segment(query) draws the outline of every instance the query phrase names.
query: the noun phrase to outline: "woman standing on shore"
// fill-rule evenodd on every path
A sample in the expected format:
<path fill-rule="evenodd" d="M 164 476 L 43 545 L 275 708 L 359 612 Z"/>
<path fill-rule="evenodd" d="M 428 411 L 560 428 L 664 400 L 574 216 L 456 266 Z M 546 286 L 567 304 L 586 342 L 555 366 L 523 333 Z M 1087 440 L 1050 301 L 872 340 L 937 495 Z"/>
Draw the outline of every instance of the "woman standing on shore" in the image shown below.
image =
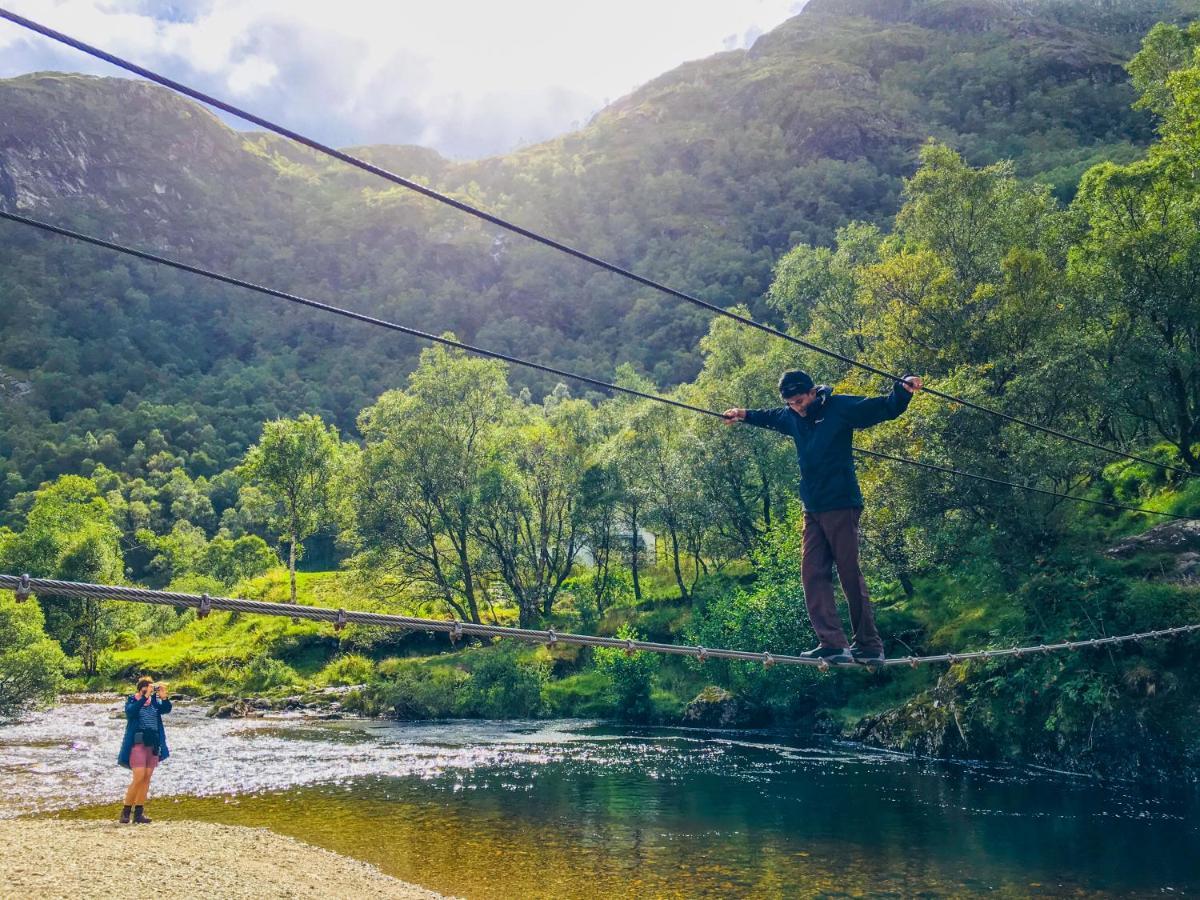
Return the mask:
<path fill-rule="evenodd" d="M 134 823 L 147 824 L 152 821 L 143 814 L 152 774 L 158 763 L 166 759 L 169 754 L 162 723 L 162 715 L 171 711 L 172 705 L 167 696 L 166 684 L 154 684 L 150 678 L 144 676 L 137 681 L 135 693 L 125 700 L 126 730 L 117 764 L 132 770 L 132 781 L 126 793 L 120 823 L 130 823 L 132 810 Z"/>

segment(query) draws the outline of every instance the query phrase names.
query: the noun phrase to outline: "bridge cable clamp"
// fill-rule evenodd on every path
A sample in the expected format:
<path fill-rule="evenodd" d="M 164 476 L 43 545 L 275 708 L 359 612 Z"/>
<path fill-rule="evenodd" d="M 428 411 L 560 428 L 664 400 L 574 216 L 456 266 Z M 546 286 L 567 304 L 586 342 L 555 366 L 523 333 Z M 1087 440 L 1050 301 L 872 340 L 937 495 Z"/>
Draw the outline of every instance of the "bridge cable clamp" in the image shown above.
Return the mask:
<path fill-rule="evenodd" d="M 452 643 L 457 643 L 463 636 L 463 629 L 461 621 L 454 619 L 451 632 L 447 632 Z"/>
<path fill-rule="evenodd" d="M 547 645 L 552 648 L 556 647 L 558 640 L 558 638 L 553 628 L 547 630 Z"/>
<path fill-rule="evenodd" d="M 776 661 L 770 652 L 764 652 L 762 659 L 764 667 L 769 669 L 775 665 Z"/>
<path fill-rule="evenodd" d="M 24 603 L 31 596 L 31 580 L 29 574 L 23 574 L 20 578 L 18 585 L 14 591 L 16 603 Z"/>
<path fill-rule="evenodd" d="M 335 632 L 339 632 L 344 629 L 347 623 L 347 617 L 346 610 L 343 608 L 338 610 L 337 616 L 334 625 Z"/>
<path fill-rule="evenodd" d="M 699 661 L 703 663 L 707 661 L 709 654 L 708 650 L 705 647 L 701 646 L 697 648 L 697 656 Z"/>
<path fill-rule="evenodd" d="M 210 613 L 212 609 L 212 598 L 206 593 L 201 596 L 200 604 L 197 611 L 197 619 L 205 619 Z"/>

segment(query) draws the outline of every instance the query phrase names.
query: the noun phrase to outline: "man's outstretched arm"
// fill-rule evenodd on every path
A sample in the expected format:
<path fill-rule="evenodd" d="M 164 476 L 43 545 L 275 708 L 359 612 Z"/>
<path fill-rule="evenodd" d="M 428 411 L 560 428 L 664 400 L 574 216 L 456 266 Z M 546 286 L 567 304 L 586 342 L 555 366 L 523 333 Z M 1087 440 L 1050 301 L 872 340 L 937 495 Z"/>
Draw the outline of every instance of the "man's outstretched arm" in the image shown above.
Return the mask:
<path fill-rule="evenodd" d="M 913 394 L 923 388 L 923 380 L 918 376 L 905 376 L 904 380 L 896 381 L 890 393 L 881 397 L 863 398 L 845 407 L 843 414 L 848 422 L 855 428 L 866 428 L 896 418 L 906 410 Z"/>
<path fill-rule="evenodd" d="M 727 409 L 724 413 L 724 424 L 729 425 L 741 423 L 769 429 L 786 434 L 791 433 L 786 416 L 791 412 L 786 407 L 759 410 L 736 408 Z"/>

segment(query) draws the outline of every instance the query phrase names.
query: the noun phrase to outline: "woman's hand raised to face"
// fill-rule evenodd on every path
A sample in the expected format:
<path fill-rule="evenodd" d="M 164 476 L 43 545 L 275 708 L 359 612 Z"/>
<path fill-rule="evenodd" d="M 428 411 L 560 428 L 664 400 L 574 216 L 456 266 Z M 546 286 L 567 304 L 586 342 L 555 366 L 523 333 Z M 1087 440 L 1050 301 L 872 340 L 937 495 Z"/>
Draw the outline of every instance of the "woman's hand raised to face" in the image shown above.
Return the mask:
<path fill-rule="evenodd" d="M 163 700 L 167 699 L 167 685 L 164 683 L 160 683 L 162 684 L 157 685 L 156 692 L 159 699 Z"/>

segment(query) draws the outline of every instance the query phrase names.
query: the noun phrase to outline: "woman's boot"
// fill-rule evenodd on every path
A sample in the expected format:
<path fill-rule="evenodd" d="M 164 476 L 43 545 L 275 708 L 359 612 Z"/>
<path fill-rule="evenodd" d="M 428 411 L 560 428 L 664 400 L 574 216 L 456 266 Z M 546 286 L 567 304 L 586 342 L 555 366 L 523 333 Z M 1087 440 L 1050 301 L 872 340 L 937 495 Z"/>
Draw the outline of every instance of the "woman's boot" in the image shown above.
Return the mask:
<path fill-rule="evenodd" d="M 122 809 L 119 820 L 120 824 L 130 824 L 131 806 L 129 805 L 125 805 Z"/>
<path fill-rule="evenodd" d="M 142 805 L 139 805 L 134 807 L 134 813 L 133 822 L 136 824 L 148 824 L 153 821 L 149 818 L 144 815 L 144 809 Z"/>

